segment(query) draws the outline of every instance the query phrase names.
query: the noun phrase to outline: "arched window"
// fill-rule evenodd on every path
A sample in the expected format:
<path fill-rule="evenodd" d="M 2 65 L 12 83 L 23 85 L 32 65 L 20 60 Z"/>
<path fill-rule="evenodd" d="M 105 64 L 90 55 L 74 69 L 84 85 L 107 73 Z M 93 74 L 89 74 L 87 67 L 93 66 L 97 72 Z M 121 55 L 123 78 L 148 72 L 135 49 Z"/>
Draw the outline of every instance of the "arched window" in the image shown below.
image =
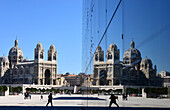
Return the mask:
<path fill-rule="evenodd" d="M 98 69 L 95 68 L 94 71 L 94 77 L 95 79 L 98 75 Z"/>
<path fill-rule="evenodd" d="M 40 58 L 43 59 L 43 52 L 40 53 Z"/>
<path fill-rule="evenodd" d="M 17 70 L 14 70 L 14 75 L 17 75 Z"/>
<path fill-rule="evenodd" d="M 100 54 L 99 62 L 100 61 L 104 61 L 103 56 L 103 54 Z"/>
<path fill-rule="evenodd" d="M 35 59 L 38 59 L 38 55 L 39 54 L 35 53 Z"/>
<path fill-rule="evenodd" d="M 49 54 L 48 59 L 50 62 L 51 60 L 51 56 Z"/>
<path fill-rule="evenodd" d="M 98 54 L 96 54 L 95 57 L 95 61 L 98 61 Z"/>
<path fill-rule="evenodd" d="M 108 53 L 108 59 L 112 59 L 112 54 L 110 53 Z"/>
<path fill-rule="evenodd" d="M 106 80 L 107 74 L 105 70 L 101 70 L 100 73 L 100 77 L 99 75 L 100 80 L 99 78 L 100 85 L 104 85 L 108 82 Z"/>
<path fill-rule="evenodd" d="M 23 70 L 22 69 L 18 72 L 21 74 L 23 74 Z"/>
<path fill-rule="evenodd" d="M 29 69 L 27 69 L 26 72 L 26 74 L 29 74 Z"/>
<path fill-rule="evenodd" d="M 53 60 L 56 60 L 56 55 L 54 54 L 53 56 Z"/>
<path fill-rule="evenodd" d="M 145 70 L 147 68 L 147 64 L 145 64 Z"/>

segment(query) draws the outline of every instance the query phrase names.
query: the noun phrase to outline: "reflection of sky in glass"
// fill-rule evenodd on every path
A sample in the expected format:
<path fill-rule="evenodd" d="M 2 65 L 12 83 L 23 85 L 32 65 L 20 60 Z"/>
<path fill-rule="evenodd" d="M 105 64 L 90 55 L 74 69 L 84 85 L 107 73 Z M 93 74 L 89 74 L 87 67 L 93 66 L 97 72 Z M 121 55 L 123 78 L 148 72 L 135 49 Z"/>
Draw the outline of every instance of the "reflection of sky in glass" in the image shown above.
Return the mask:
<path fill-rule="evenodd" d="M 159 72 L 163 70 L 170 71 L 170 66 L 169 64 L 170 60 L 168 56 L 170 56 L 170 52 L 168 50 L 170 38 L 169 39 L 170 31 L 169 27 L 170 25 L 170 11 L 169 7 L 170 1 L 166 0 L 123 0 L 112 21 L 107 32 L 100 45 L 104 51 L 104 56 L 106 56 L 106 53 L 107 50 L 109 46 L 112 42 L 117 45 L 118 49 L 120 49 L 120 59 L 122 62 L 123 58 L 123 54 L 126 50 L 130 48 L 130 44 L 133 39 L 135 43 L 135 48 L 136 48 L 141 52 L 142 60 L 146 57 L 150 58 L 152 61 L 153 65 L 157 65 L 158 71 Z M 95 49 L 97 46 L 99 41 L 105 30 L 106 26 L 115 10 L 119 0 L 114 1 L 114 2 L 110 0 L 100 0 L 102 1 L 93 0 L 93 2 L 87 2 L 92 5 L 85 5 L 90 7 L 93 6 L 93 11 L 92 13 L 89 9 L 90 16 L 85 19 L 89 19 L 89 24 L 83 24 L 87 26 L 90 31 L 88 32 L 89 36 L 89 41 L 92 39 L 92 40 L 93 41 L 88 43 L 89 46 L 86 47 L 89 54 L 90 56 L 90 49 L 94 54 Z M 90 45 L 93 44 L 93 48 L 91 49 Z M 122 39 L 122 34 L 124 35 L 123 40 Z M 86 33 L 88 31 L 82 30 Z M 106 8 L 107 10 L 107 15 L 106 12 Z M 89 57 L 88 62 L 90 59 Z"/>
<path fill-rule="evenodd" d="M 169 63 L 170 59 L 167 58 L 170 54 L 167 50 L 168 50 L 169 45 L 168 43 L 170 40 L 168 35 L 170 34 L 169 26 L 170 22 L 169 20 L 170 18 L 170 14 L 169 7 L 170 1 L 164 0 L 138 0 L 140 1 L 131 0 L 129 1 L 125 0 L 123 6 L 124 4 L 124 17 L 123 15 L 124 22 L 123 26 L 124 32 L 123 30 L 124 36 L 124 46 L 125 50 L 129 48 L 130 46 L 130 41 L 133 39 L 135 41 L 136 47 L 141 52 L 142 58 L 145 58 L 146 56 L 152 60 L 153 65 L 157 65 L 158 69 L 158 72 L 165 70 L 170 71 Z"/>

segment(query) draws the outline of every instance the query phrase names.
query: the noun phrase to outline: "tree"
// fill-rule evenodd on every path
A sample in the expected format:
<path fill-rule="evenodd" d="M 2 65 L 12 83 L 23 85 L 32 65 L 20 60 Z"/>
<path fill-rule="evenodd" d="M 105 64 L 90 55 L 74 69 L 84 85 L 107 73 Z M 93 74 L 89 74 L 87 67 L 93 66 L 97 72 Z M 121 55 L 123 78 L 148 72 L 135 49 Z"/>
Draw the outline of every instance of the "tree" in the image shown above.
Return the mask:
<path fill-rule="evenodd" d="M 3 85 L 2 87 L 4 92 L 8 90 L 7 86 Z"/>
<path fill-rule="evenodd" d="M 126 88 L 126 93 L 133 94 L 138 94 L 138 89 L 130 88 Z"/>
<path fill-rule="evenodd" d="M 151 94 L 167 94 L 167 88 L 150 88 L 148 87 L 144 89 L 144 92 Z"/>
<path fill-rule="evenodd" d="M 35 92 L 39 90 L 35 88 L 30 88 L 29 92 L 30 91 L 31 92 Z"/>
<path fill-rule="evenodd" d="M 12 87 L 12 91 L 15 92 L 20 93 L 22 91 L 22 87 L 20 86 L 16 86 L 18 87 Z"/>
<path fill-rule="evenodd" d="M 3 92 L 7 91 L 7 86 L 3 85 L 4 86 L 0 86 L 0 92 L 5 91 Z"/>
<path fill-rule="evenodd" d="M 44 93 L 45 91 L 44 87 L 43 89 L 39 90 Z"/>
<path fill-rule="evenodd" d="M 3 90 L 2 86 L 0 86 L 0 92 L 4 91 Z"/>

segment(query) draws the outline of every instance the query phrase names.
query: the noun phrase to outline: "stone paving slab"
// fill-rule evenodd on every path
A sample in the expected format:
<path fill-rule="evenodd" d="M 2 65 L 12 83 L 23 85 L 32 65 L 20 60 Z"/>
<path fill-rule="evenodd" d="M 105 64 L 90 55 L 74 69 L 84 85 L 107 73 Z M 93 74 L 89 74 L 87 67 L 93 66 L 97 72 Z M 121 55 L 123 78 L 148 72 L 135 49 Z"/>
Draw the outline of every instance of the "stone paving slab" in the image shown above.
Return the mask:
<path fill-rule="evenodd" d="M 54 100 L 53 101 L 53 105 L 56 107 L 78 107 L 79 109 L 82 107 L 101 107 L 101 108 L 105 107 L 107 108 L 110 102 L 109 96 L 105 95 L 99 95 L 101 96 L 95 95 L 57 95 L 53 96 Z M 142 107 L 151 108 L 170 108 L 170 99 L 155 99 L 151 98 L 133 97 L 128 97 L 128 99 L 127 101 L 123 101 L 121 96 L 120 95 L 117 102 L 119 105 L 119 106 L 125 108 L 129 107 L 144 108 Z M 0 96 L 0 106 L 3 107 L 15 106 L 30 107 L 45 107 L 45 106 L 47 102 L 48 95 L 44 95 L 44 99 L 42 100 L 40 100 L 40 95 L 32 95 L 32 98 L 30 99 L 24 99 L 22 95 L 17 95 L 19 96 Z M 113 103 L 112 107 L 116 107 Z M 73 108 L 76 109 L 78 108 Z"/>
<path fill-rule="evenodd" d="M 169 110 L 169 108 L 154 108 L 140 107 L 141 108 L 135 107 L 118 107 L 120 108 L 114 107 L 110 107 L 112 108 L 106 107 L 74 107 L 70 106 L 66 107 L 60 106 L 56 107 L 52 107 L 36 106 L 0 106 L 0 109 L 3 110 L 137 110 L 135 109 L 140 110 Z"/>

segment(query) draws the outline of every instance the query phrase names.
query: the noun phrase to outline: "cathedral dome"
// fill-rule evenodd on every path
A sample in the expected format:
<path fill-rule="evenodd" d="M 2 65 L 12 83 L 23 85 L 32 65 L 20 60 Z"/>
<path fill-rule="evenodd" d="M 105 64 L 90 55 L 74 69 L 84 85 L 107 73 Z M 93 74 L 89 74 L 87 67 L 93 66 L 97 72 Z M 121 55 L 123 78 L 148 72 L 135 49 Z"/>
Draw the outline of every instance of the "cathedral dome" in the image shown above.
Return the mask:
<path fill-rule="evenodd" d="M 22 56 L 23 58 L 23 52 L 22 51 L 18 46 L 18 40 L 15 40 L 15 46 L 11 48 L 9 52 L 9 56 L 13 55 L 12 56 L 14 55 L 17 56 Z"/>
<path fill-rule="evenodd" d="M 55 46 L 53 44 L 50 46 L 50 50 L 55 50 Z"/>
<path fill-rule="evenodd" d="M 123 62 L 126 64 L 131 64 L 135 62 L 136 61 L 140 61 L 141 59 L 141 54 L 139 50 L 135 48 L 135 44 L 133 40 L 131 43 L 131 48 L 125 51 L 123 58 Z"/>
<path fill-rule="evenodd" d="M 117 46 L 116 45 L 112 43 L 109 47 L 108 50 L 112 51 L 110 50 L 114 51 L 112 50 L 115 49 L 117 50 Z"/>

